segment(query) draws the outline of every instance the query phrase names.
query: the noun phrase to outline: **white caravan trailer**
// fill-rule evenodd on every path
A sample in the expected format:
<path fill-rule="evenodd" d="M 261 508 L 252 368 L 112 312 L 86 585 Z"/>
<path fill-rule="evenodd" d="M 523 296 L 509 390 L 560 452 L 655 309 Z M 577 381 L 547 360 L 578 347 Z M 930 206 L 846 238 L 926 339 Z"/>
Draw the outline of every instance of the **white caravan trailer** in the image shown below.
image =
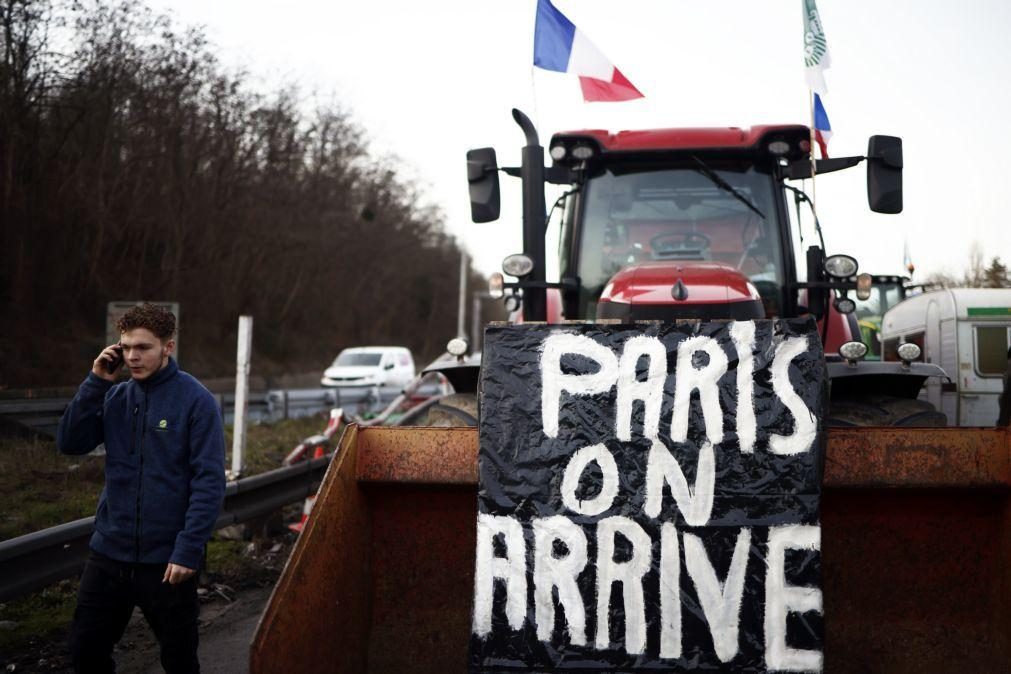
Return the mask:
<path fill-rule="evenodd" d="M 887 311 L 883 316 L 881 333 L 883 360 L 899 361 L 897 350 L 899 343 L 914 342 L 922 349 L 921 361 L 939 365 L 948 375 L 950 382 L 939 378 L 930 378 L 919 395 L 946 415 L 949 426 L 994 426 L 998 416 L 999 398 L 1003 388 L 1003 377 L 1008 367 L 1008 351 L 1011 340 L 1011 289 L 979 289 L 959 288 L 933 291 L 910 297 Z"/>

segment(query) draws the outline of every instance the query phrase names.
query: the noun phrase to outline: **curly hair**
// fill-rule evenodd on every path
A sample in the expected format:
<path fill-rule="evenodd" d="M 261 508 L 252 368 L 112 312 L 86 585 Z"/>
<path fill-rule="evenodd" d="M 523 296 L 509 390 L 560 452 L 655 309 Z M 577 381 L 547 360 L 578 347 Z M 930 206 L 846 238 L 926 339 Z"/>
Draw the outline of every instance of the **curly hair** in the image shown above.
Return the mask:
<path fill-rule="evenodd" d="M 138 328 L 145 328 L 152 332 L 155 336 L 164 341 L 173 337 L 176 332 L 176 318 L 170 311 L 149 303 L 145 303 L 128 309 L 116 323 L 117 328 L 121 333 Z"/>

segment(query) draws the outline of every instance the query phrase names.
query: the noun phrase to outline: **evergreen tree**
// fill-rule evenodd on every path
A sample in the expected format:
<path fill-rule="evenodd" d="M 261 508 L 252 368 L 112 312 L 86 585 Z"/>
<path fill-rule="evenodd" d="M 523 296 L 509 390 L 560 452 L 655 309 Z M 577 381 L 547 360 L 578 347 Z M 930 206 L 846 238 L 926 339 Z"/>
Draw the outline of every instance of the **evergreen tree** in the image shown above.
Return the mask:
<path fill-rule="evenodd" d="M 1011 287 L 1011 281 L 1008 277 L 1008 269 L 1000 260 L 999 255 L 992 258 L 990 265 L 985 268 L 983 272 L 983 287 L 992 288 L 1006 288 Z"/>

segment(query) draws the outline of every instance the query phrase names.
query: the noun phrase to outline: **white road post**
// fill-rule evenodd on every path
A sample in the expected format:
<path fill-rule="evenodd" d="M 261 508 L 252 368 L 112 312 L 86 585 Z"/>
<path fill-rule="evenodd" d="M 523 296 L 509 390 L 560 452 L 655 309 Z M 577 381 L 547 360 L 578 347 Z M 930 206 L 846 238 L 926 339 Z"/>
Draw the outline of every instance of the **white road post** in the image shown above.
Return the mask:
<path fill-rule="evenodd" d="M 253 316 L 240 316 L 238 327 L 237 362 L 233 431 L 232 462 L 229 478 L 234 479 L 240 477 L 244 469 L 243 455 L 246 442 L 246 423 L 248 412 L 248 382 L 250 369 Z"/>
<path fill-rule="evenodd" d="M 466 298 L 468 259 L 468 253 L 462 250 L 460 264 L 459 289 L 458 316 L 457 337 L 466 337 L 465 326 Z"/>
<path fill-rule="evenodd" d="M 481 318 L 482 310 L 481 303 L 484 293 L 476 291 L 472 293 L 471 310 L 471 351 L 474 352 L 481 350 Z"/>

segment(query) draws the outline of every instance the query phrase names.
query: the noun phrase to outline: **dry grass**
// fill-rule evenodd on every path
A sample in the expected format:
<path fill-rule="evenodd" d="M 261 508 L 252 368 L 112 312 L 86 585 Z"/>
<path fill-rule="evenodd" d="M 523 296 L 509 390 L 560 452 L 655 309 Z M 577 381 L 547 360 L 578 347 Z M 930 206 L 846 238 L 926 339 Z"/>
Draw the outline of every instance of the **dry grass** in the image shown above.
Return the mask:
<path fill-rule="evenodd" d="M 53 440 L 31 439 L 2 439 L 0 443 L 0 541 L 95 514 L 95 508 L 104 480 L 104 458 L 88 456 L 66 456 L 58 453 Z"/>
<path fill-rule="evenodd" d="M 64 456 L 57 451 L 53 440 L 0 439 L 0 541 L 66 522 L 93 515 L 104 480 L 104 457 Z M 77 579 L 68 579 L 38 592 L 0 605 L 0 621 L 12 621 L 17 625 L 11 630 L 0 630 L 0 654 L 34 651 L 43 644 L 60 643 L 68 628 L 76 601 Z M 326 423 L 325 417 L 319 416 L 250 427 L 247 438 L 246 475 L 253 475 L 280 467 L 283 457 L 304 438 L 322 432 Z M 234 583 L 242 579 L 261 583 L 277 569 L 264 567 L 261 559 L 249 554 L 249 545 L 241 542 L 212 540 L 208 552 L 208 569 L 213 575 Z M 227 452 L 231 452 L 231 428 L 226 428 Z M 7 666 L 5 655 L 0 655 L 0 667 Z"/>
<path fill-rule="evenodd" d="M 245 458 L 245 476 L 254 475 L 281 467 L 281 461 L 296 445 L 309 436 L 322 433 L 326 426 L 327 420 L 325 415 L 317 415 L 310 417 L 282 421 L 272 424 L 255 425 L 248 428 Z M 227 427 L 226 432 L 226 449 L 230 462 L 232 441 L 232 427 Z"/>
<path fill-rule="evenodd" d="M 92 456 L 66 456 L 57 452 L 54 441 L 42 439 L 0 439 L 0 541 L 49 527 L 93 515 L 104 480 L 104 458 Z M 246 475 L 253 475 L 280 467 L 282 459 L 305 437 L 323 432 L 326 422 L 323 415 L 250 427 L 247 438 L 246 459 Z M 230 456 L 232 439 L 230 426 L 226 431 L 226 447 Z"/>

